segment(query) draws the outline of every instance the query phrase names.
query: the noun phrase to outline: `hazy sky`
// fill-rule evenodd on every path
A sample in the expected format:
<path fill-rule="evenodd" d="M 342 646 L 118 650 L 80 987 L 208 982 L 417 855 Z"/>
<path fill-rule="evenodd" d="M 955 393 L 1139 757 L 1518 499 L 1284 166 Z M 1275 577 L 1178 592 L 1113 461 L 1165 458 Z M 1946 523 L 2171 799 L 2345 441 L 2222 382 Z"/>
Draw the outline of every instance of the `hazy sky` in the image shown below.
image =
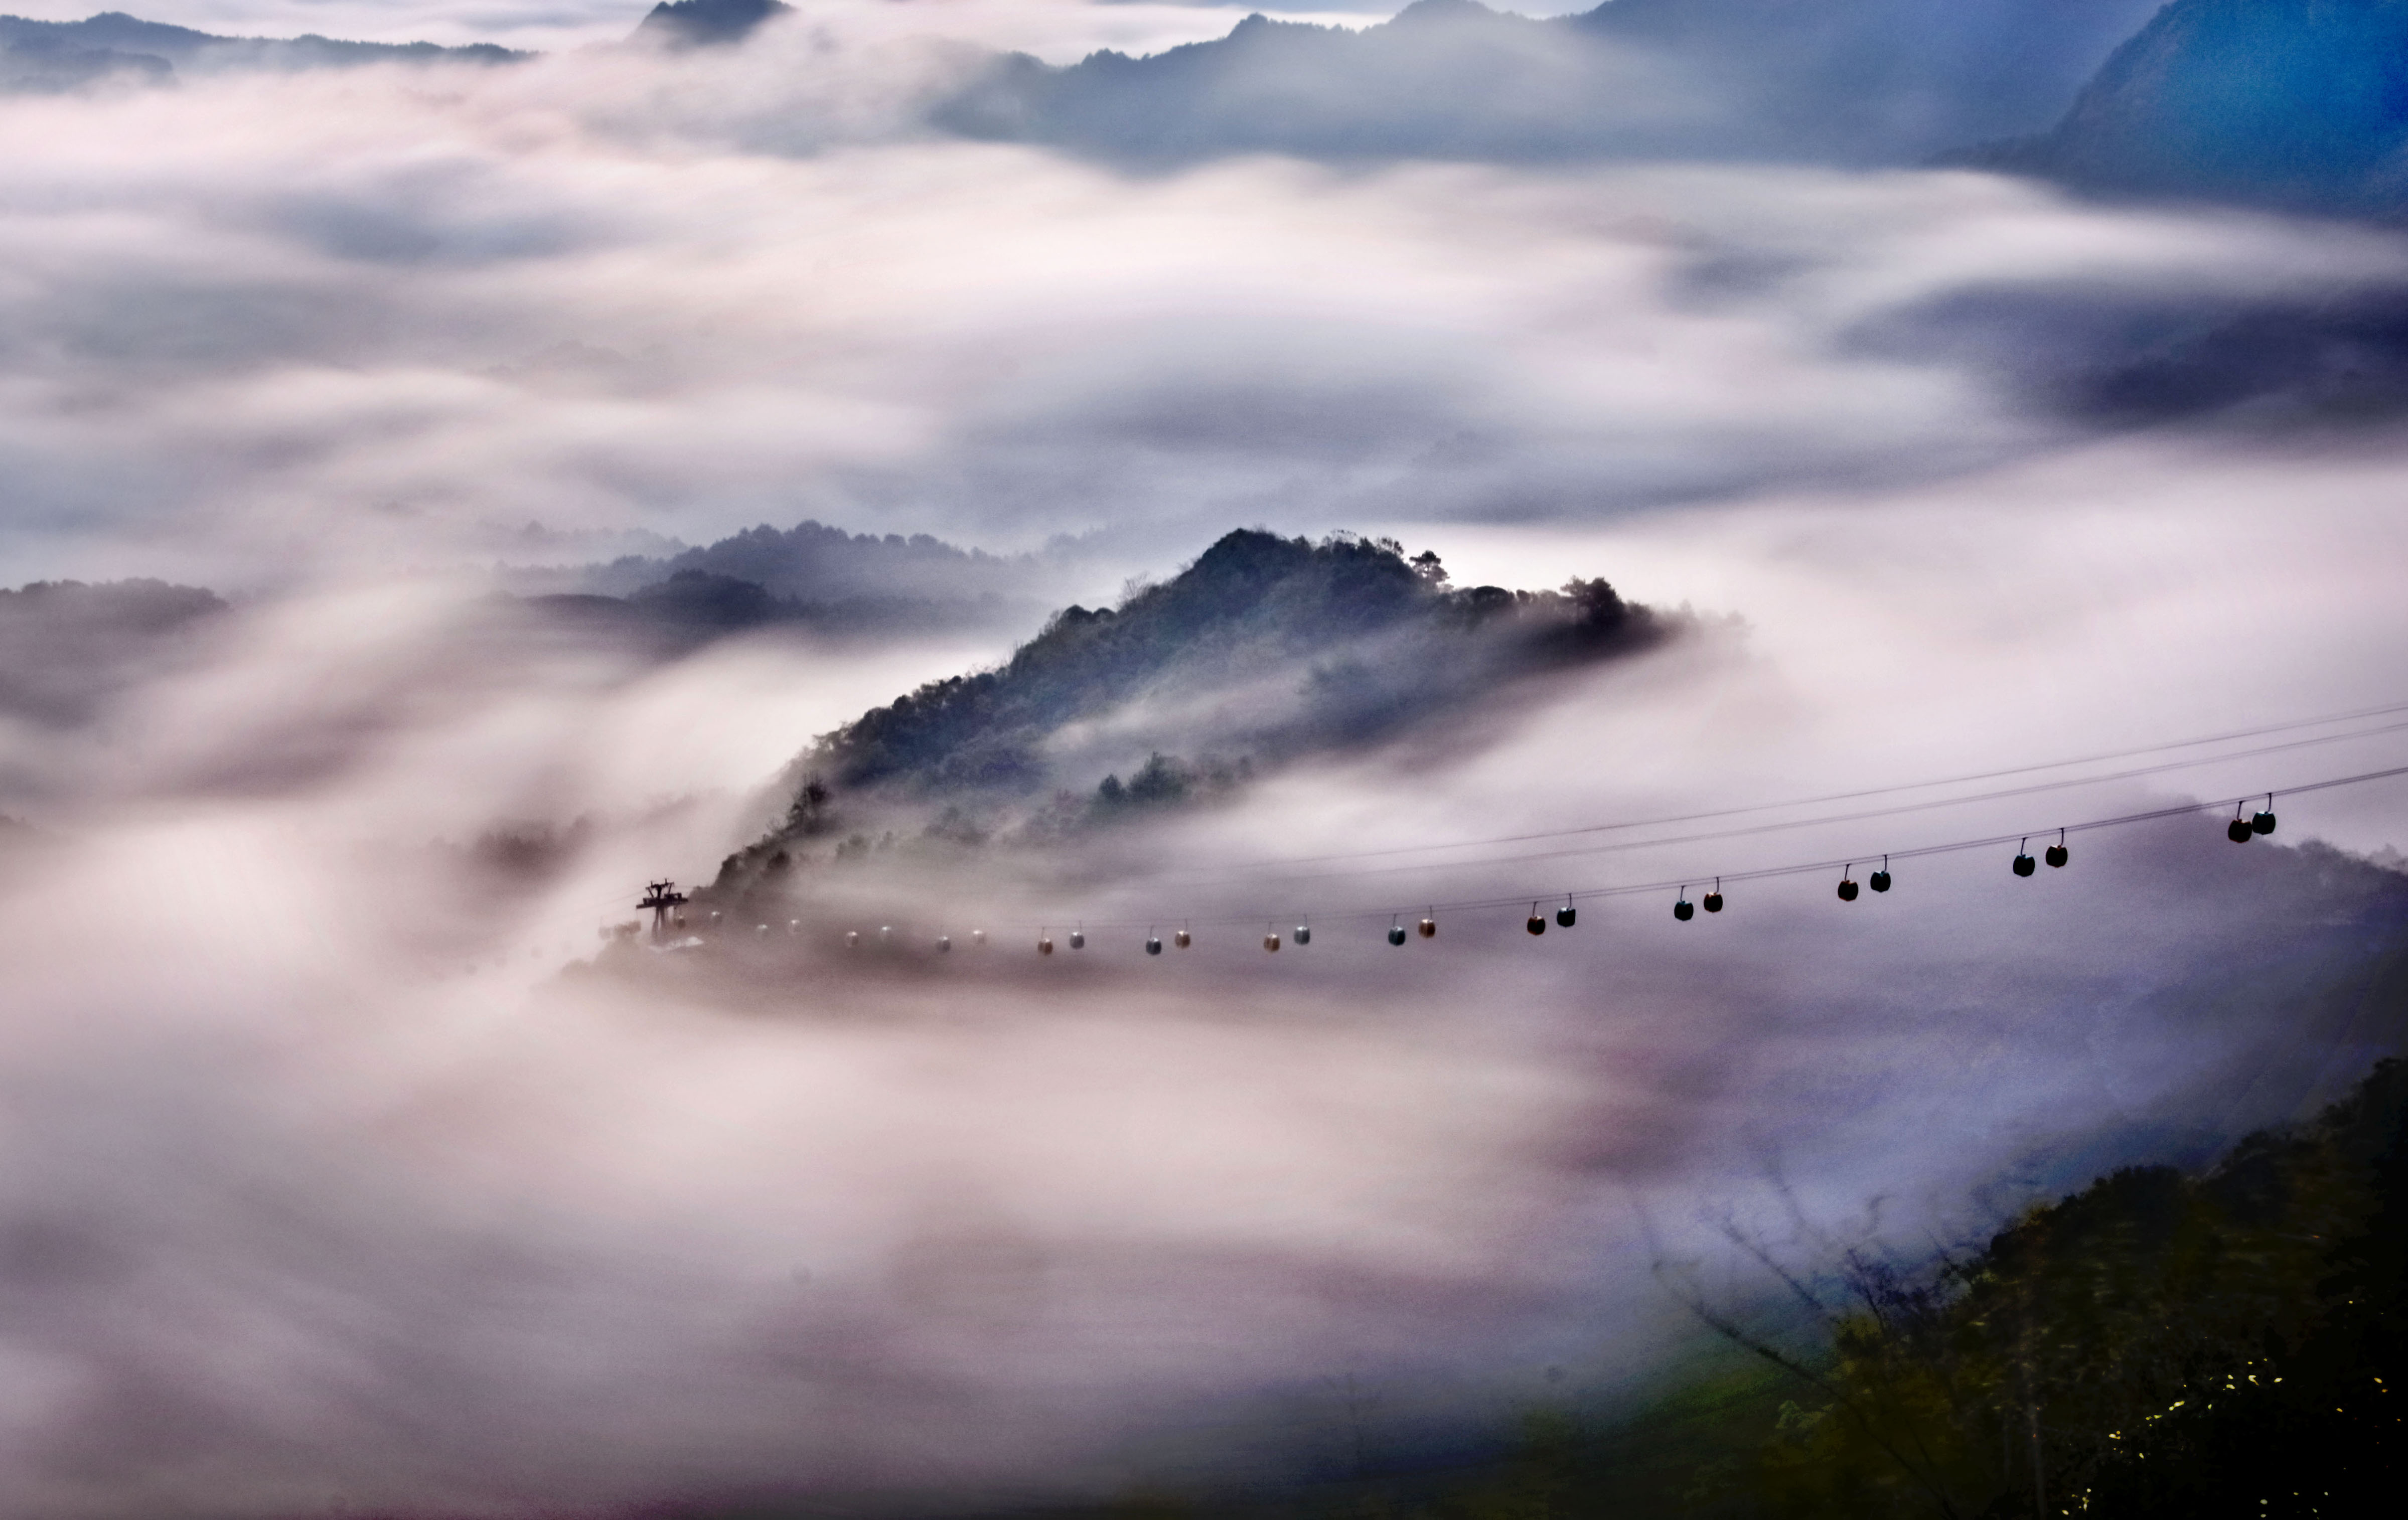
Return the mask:
<path fill-rule="evenodd" d="M 0 581 L 163 574 L 225 588 L 241 605 L 139 668 L 88 721 L 0 711 L 0 808 L 48 833 L 0 860 L 13 944 L 0 1044 L 0 1489 L 42 1514 L 547 1513 L 779 1487 L 877 1498 L 1112 1492 L 1328 1458 L 1350 1374 L 1401 1423 L 1633 1376 L 1679 1325 L 1648 1270 L 1657 1242 L 1742 1296 L 1699 1214 L 1725 1203 L 1784 1230 L 1770 1174 L 1836 1231 L 1867 1217 L 1910 1245 L 2126 1157 L 2186 1153 L 2333 1089 L 2398 1036 L 2327 992 L 2398 924 L 2397 877 L 2293 847 L 2407 845 L 2399 784 L 2285 799 L 2278 839 L 2234 850 L 2212 817 L 2077 839 L 2074 867 L 2017 882 L 2000 851 L 1901 865 L 1897 893 L 1842 908 L 1821 878 L 1735 886 L 1728 914 L 1676 925 L 1666 896 L 1613 900 L 1533 942 L 1513 911 L 1459 918 L 1398 953 L 1378 930 L 1430 899 L 1614 886 L 2014 831 L 2400 763 L 2398 735 L 1861 826 L 1326 878 L 1250 862 L 1650 817 L 2089 754 L 2400 700 L 2402 431 L 2381 407 L 2323 411 L 2312 385 L 2147 427 L 2100 425 L 2081 383 L 2243 317 L 2396 301 L 2408 253 L 2391 234 L 2225 211 L 2107 208 L 1987 176 L 1698 165 L 1329 166 L 1259 156 L 1146 177 L 927 132 L 915 112 L 964 66 L 877 11 L 826 7 L 826 41 L 793 28 L 734 55 L 568 54 L 521 69 L 193 79 L 174 90 L 0 98 Z M 1394 532 L 1472 579 L 1540 586 L 1591 573 L 1704 625 L 1662 652 L 1573 678 L 1461 729 L 1291 769 L 1131 858 L 1079 855 L 1087 891 L 1005 868 L 824 898 L 775 976 L 562 977 L 650 877 L 705 878 L 781 804 L 763 787 L 811 738 L 911 684 L 1006 655 L 1010 639 L 725 645 L 666 665 L 530 633 L 476 575 L 521 523 L 704 538 L 802 517 L 1008 549 L 1098 529 L 1097 597 L 1134 571 L 1167 577 L 1227 527 Z M 357 7 L 153 13 L 209 28 L 562 43 L 615 36 L 634 14 Z M 1174 30 L 1168 11 L 935 7 L 972 35 L 1110 40 Z M 555 878 L 510 885 L 463 860 L 483 831 L 584 818 L 591 841 Z M 993 924 L 997 944 L 928 968 L 836 959 L 843 926 L 894 921 L 914 943 Z M 1194 952 L 1150 962 L 1123 919 L 1214 918 Z M 1254 916 L 1326 915 L 1312 949 L 1263 955 Z M 1112 923 L 1079 958 L 1030 954 L 1033 923 Z"/>

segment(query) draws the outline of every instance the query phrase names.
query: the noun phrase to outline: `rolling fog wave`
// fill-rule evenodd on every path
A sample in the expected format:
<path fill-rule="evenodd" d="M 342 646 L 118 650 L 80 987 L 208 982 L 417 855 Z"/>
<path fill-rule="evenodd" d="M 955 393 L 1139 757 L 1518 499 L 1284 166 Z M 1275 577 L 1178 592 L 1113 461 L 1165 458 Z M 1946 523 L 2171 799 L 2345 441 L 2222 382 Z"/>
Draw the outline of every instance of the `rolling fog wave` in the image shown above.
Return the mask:
<path fill-rule="evenodd" d="M 1657 1253 L 1718 1261 L 1701 1210 L 1780 1212 L 1770 1172 L 1812 1216 L 1950 1239 L 2116 1158 L 2186 1154 L 2334 1092 L 2400 1032 L 2351 993 L 2399 935 L 2397 790 L 2300 798 L 2275 839 L 2235 850 L 2206 821 L 2086 840 L 2071 868 L 2020 882 L 1996 859 L 1936 861 L 1844 910 L 1818 881 L 1752 887 L 1710 923 L 1636 898 L 1534 942 L 1506 911 L 1394 950 L 1370 924 L 1265 956 L 1251 926 L 1153 960 L 1125 933 L 1045 959 L 1002 925 L 1369 911 L 1901 847 L 1855 829 L 1699 853 L 1302 884 L 1181 876 L 1273 857 L 1455 840 L 1956 773 L 2397 699 L 2400 437 L 2379 404 L 2337 419 L 2297 388 L 2213 420 L 2104 434 L 2036 380 L 2121 362 L 2114 331 L 2034 357 L 1956 320 L 1972 295 L 2232 308 L 2399 288 L 2408 265 L 2386 237 L 2254 217 L 2089 208 L 1985 176 L 1661 167 L 1536 171 L 1418 165 L 1355 174 L 1267 159 L 1133 181 L 1019 149 L 927 141 L 898 122 L 944 57 L 747 53 L 743 62 L 566 57 L 503 74 L 199 80 L 172 93 L 0 101 L 8 127 L 59 146 L 0 168 L 12 280 L 0 294 L 0 434 L 18 506 L 0 551 L 23 575 L 200 580 L 230 603 L 166 652 L 114 662 L 88 704 L 9 710 L 0 807 L 39 832 L 0 842 L 11 1016 L 0 1025 L 0 1460 L 12 1509 L 46 1514 L 548 1513 L 792 1494 L 902 1510 L 1180 1488 L 1341 1467 L 1353 1388 L 1398 1428 L 1477 1427 L 1563 1367 L 1584 1397 L 1642 1376 L 1687 1333 L 1649 1271 Z M 1573 569 L 1713 629 L 1455 721 L 1290 767 L 1140 837 L 914 877 L 812 862 L 781 929 L 589 966 L 648 879 L 704 880 L 784 808 L 772 782 L 811 739 L 913 685 L 1008 656 L 1008 638 L 731 638 L 671 659 L 578 642 L 487 599 L 494 525 L 709 537 L 763 520 L 939 534 L 1001 551 L 1101 526 L 1128 571 L 1166 577 L 1231 524 L 1388 533 L 1440 551 L 1458 581 L 1549 586 Z M 927 932 L 997 925 L 984 956 L 845 957 L 838 935 L 883 912 Z M 2267 790 L 2395 753 L 2366 746 L 2195 777 L 2202 796 Z M 2002 803 L 1928 824 L 1937 838 L 2047 825 Z M 2062 803 L 2107 812 L 2177 794 L 2125 782 Z"/>

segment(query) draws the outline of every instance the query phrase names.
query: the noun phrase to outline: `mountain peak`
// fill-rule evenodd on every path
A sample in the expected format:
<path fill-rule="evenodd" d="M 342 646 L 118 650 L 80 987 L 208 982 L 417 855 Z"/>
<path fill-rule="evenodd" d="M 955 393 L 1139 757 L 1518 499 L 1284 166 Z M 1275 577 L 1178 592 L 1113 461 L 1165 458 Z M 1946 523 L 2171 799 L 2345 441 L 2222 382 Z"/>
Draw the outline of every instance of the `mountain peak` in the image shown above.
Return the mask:
<path fill-rule="evenodd" d="M 1472 0 L 1415 0 L 1395 15 L 1387 25 L 1400 29 L 1498 19 L 1498 13 Z"/>
<path fill-rule="evenodd" d="M 738 44 L 767 21 L 792 12 L 794 7 L 778 0 L 661 0 L 639 24 L 634 36 L 678 49 Z"/>

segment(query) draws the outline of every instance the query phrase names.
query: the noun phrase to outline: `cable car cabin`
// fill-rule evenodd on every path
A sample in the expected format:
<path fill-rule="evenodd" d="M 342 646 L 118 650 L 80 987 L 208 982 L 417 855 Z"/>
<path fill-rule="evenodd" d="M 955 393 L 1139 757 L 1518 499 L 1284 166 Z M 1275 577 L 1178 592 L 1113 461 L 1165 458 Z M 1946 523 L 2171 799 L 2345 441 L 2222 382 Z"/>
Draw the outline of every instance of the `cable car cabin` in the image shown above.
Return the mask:
<path fill-rule="evenodd" d="M 971 937 L 971 942 L 975 948 L 983 948 L 987 942 L 987 935 L 983 929 L 973 929 Z"/>
<path fill-rule="evenodd" d="M 1842 882 L 1838 884 L 1837 895 L 1842 902 L 1852 902 L 1857 898 L 1859 891 L 1857 882 L 1843 877 Z"/>
<path fill-rule="evenodd" d="M 1187 929 L 1183 928 L 1174 934 L 1173 943 L 1177 948 L 1185 949 L 1192 945 L 1192 938 L 1190 933 Z"/>
<path fill-rule="evenodd" d="M 1876 893 L 1886 893 L 1893 883 L 1890 872 L 1885 868 L 1873 873 L 1869 877 L 1867 884 Z"/>
<path fill-rule="evenodd" d="M 1038 950 L 1041 955 L 1051 955 L 1054 952 L 1054 944 L 1049 935 L 1041 935 L 1038 944 Z"/>
<path fill-rule="evenodd" d="M 1293 938 L 1294 943 L 1299 946 L 1308 945 L 1311 941 L 1312 932 L 1308 925 L 1299 924 L 1294 930 Z"/>
<path fill-rule="evenodd" d="M 2020 877 L 2029 877 L 2034 873 L 2036 867 L 2034 859 L 2027 853 L 2019 853 L 2014 858 L 2012 868 L 2014 874 Z"/>
<path fill-rule="evenodd" d="M 1557 910 L 1555 916 L 1558 926 L 1568 928 L 1574 925 L 1576 922 L 1576 911 L 1568 899 L 1567 904 Z"/>
<path fill-rule="evenodd" d="M 1264 937 L 1263 945 L 1266 952 L 1275 953 L 1280 949 L 1281 938 L 1276 932 L 1269 932 Z"/>
<path fill-rule="evenodd" d="M 2237 813 L 2228 825 L 2228 837 L 2233 843 L 2249 843 L 2257 835 L 2251 821 Z"/>
<path fill-rule="evenodd" d="M 1706 894 L 1701 900 L 1701 905 L 1708 913 L 1717 913 L 1724 910 L 1725 902 L 1723 894 L 1719 890 Z"/>
<path fill-rule="evenodd" d="M 1693 918 L 1695 911 L 1694 907 L 1684 896 L 1677 900 L 1673 908 L 1673 916 L 1679 921 L 1686 922 Z"/>
<path fill-rule="evenodd" d="M 1075 929 L 1069 939 L 1069 947 L 1074 950 L 1084 949 L 1085 941 L 1082 929 Z"/>
<path fill-rule="evenodd" d="M 2044 852 L 2043 858 L 2052 868 L 2061 868 L 2070 862 L 2070 850 L 2061 843 L 2047 848 Z"/>
<path fill-rule="evenodd" d="M 1386 935 L 1387 940 L 1392 946 L 1402 946 L 1407 942 L 1408 933 L 1400 923 L 1392 925 Z"/>
<path fill-rule="evenodd" d="M 1533 936 L 1542 935 L 1546 928 L 1546 920 L 1539 913 L 1538 905 L 1533 902 L 1526 925 L 1527 933 Z"/>
<path fill-rule="evenodd" d="M 844 941 L 847 949 L 856 949 L 859 944 L 860 937 L 857 931 L 847 931 Z"/>
<path fill-rule="evenodd" d="M 1426 916 L 1418 923 L 1418 932 L 1421 937 L 1426 939 L 1434 938 L 1439 929 L 1433 916 Z"/>
<path fill-rule="evenodd" d="M 1145 942 L 1145 952 L 1150 955 L 1160 955 L 1163 947 L 1161 939 L 1157 937 L 1150 935 Z"/>
<path fill-rule="evenodd" d="M 941 954 L 950 953 L 953 946 L 952 941 L 949 936 L 939 936 L 936 944 L 936 949 Z"/>
<path fill-rule="evenodd" d="M 2275 831 L 2276 824 L 2275 814 L 2270 810 L 2260 810 L 2251 817 L 2251 825 L 2254 832 L 2258 835 L 2270 835 Z"/>

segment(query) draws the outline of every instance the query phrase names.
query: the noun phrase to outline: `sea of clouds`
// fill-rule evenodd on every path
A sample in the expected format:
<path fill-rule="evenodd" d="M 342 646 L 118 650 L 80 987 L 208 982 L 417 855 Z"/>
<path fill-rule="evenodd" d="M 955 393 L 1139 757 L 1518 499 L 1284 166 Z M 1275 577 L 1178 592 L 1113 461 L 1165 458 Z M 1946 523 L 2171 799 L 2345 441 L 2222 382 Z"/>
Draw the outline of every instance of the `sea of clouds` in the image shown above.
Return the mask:
<path fill-rule="evenodd" d="M 1210 1484 L 1347 1465 L 1376 1403 L 1375 1454 L 1538 1397 L 1621 1386 L 1687 1333 L 1655 1269 L 1743 1302 L 1713 1211 L 1793 1232 L 1773 1177 L 1808 1218 L 1919 1249 L 2117 1160 L 2203 1150 L 2339 1089 L 2399 1032 L 2346 994 L 2400 918 L 2390 873 L 2288 847 L 2401 844 L 2399 782 L 2285 800 L 2277 840 L 2234 851 L 2213 816 L 2076 839 L 2073 868 L 2016 882 L 2001 850 L 1901 864 L 1898 892 L 1842 908 L 1823 877 L 1734 886 L 1728 913 L 1676 925 L 1669 893 L 1599 902 L 1535 942 L 1517 904 L 1392 951 L 1380 931 L 1436 901 L 1605 888 L 2014 832 L 2398 764 L 2397 735 L 1914 817 L 1644 850 L 1525 842 L 1334 864 L 1299 857 L 1435 846 L 2024 765 L 2399 701 L 2401 435 L 2381 408 L 2335 416 L 2281 394 L 2219 415 L 2109 432 L 2064 404 L 2063 375 L 2126 361 L 2163 315 L 2385 299 L 2408 284 L 2408 251 L 2387 234 L 2218 211 L 2103 208 L 1979 175 L 1695 165 L 1335 166 L 1253 158 L 1145 178 L 929 131 L 919 111 L 965 67 L 959 50 L 839 10 L 728 55 L 574 51 L 510 70 L 359 70 L 1 100 L 0 226 L 0 558 L 8 581 L 157 575 L 217 586 L 234 608 L 110 678 L 97 711 L 6 713 L 4 911 L 12 932 L 0 1043 L 0 1490 L 11 1513 L 579 1513 L 782 1493 L 917 1508 Z M 1394 532 L 1473 581 L 1542 586 L 1581 572 L 1701 622 L 1667 650 L 1516 694 L 1474 720 L 1270 776 L 1236 804 L 1049 867 L 860 878 L 808 900 L 741 966 L 646 956 L 657 976 L 568 974 L 649 878 L 704 879 L 781 807 L 764 786 L 810 738 L 907 687 L 1010 652 L 961 638 L 732 641 L 669 663 L 580 643 L 488 597 L 496 527 L 711 536 L 802 517 L 1010 549 L 1101 529 L 1096 600 L 1133 572 L 1167 576 L 1230 525 Z M 578 847 L 534 874 L 481 864 L 480 836 L 588 820 Z M 2107 334 L 1959 320 L 2005 309 L 2159 314 Z M 836 936 L 893 921 L 911 953 L 847 959 Z M 1142 925 L 1198 920 L 1193 952 L 1143 957 Z M 1318 914 L 1315 943 L 1265 956 L 1262 929 Z M 1040 960 L 1033 934 L 1086 920 L 1094 943 Z"/>

